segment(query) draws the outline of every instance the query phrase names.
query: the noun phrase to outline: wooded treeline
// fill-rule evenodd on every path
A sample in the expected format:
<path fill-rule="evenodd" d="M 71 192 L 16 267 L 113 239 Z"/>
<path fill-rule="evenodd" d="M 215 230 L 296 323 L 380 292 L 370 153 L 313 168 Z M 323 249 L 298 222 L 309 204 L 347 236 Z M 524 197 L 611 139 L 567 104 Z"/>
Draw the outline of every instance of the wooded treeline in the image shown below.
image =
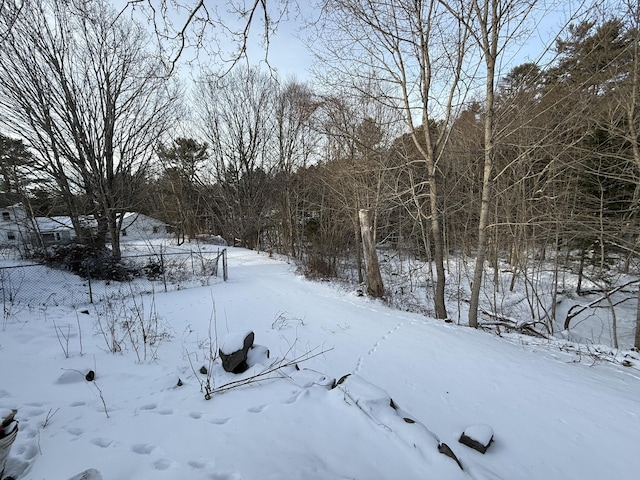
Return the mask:
<path fill-rule="evenodd" d="M 190 91 L 179 87 L 156 58 L 141 27 L 98 3 L 48 1 L 23 9 L 17 19 L 0 10 L 4 40 L 0 58 L 0 118 L 4 131 L 1 155 L 2 191 L 22 194 L 34 213 L 94 214 L 101 228 L 99 242 L 118 237 L 117 213 L 134 210 L 150 214 L 174 226 L 181 241 L 193 241 L 204 235 L 220 234 L 232 244 L 281 253 L 296 259 L 309 276 L 344 276 L 353 271 L 365 280 L 358 211 L 372 209 L 377 242 L 430 263 L 434 271 L 430 293 L 435 317 L 446 318 L 445 293 L 447 260 L 453 254 L 476 259 L 469 323 L 477 325 L 478 296 L 487 265 L 497 273 L 502 261 L 525 278 L 544 260 L 566 268 L 575 259 L 580 280 L 590 265 L 604 273 L 611 258 L 630 269 L 637 269 L 640 223 L 640 8 L 636 2 L 622 0 L 604 14 L 588 11 L 562 30 L 552 46 L 553 61 L 524 63 L 499 71 L 501 54 L 518 41 L 517 25 L 523 25 L 538 3 L 491 0 L 413 1 L 325 0 L 323 21 L 318 23 L 316 55 L 324 73 L 314 84 L 280 79 L 274 73 L 238 64 L 224 75 L 203 74 Z"/>

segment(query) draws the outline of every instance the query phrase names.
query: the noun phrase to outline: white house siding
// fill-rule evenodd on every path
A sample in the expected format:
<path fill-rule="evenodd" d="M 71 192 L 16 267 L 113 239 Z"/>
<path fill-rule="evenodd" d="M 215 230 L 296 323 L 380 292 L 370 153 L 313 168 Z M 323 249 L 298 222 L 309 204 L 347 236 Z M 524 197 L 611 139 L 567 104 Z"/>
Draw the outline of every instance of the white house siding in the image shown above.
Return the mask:
<path fill-rule="evenodd" d="M 26 214 L 26 210 L 22 204 L 17 204 L 6 206 L 0 209 L 0 246 L 7 247 L 16 247 L 24 244 L 28 238 L 31 228 L 29 224 L 30 221 Z"/>
<path fill-rule="evenodd" d="M 152 217 L 143 214 L 132 212 L 127 212 L 124 215 L 121 231 L 121 240 L 145 240 L 157 238 L 162 238 L 166 237 L 168 233 L 166 224 Z"/>

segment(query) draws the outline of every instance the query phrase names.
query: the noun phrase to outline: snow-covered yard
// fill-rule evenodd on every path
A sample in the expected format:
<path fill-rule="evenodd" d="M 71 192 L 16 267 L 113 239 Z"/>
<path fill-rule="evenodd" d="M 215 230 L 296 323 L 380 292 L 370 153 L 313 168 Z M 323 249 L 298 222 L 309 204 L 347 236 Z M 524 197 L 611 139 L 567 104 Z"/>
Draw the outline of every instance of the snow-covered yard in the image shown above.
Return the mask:
<path fill-rule="evenodd" d="M 4 472 L 19 479 L 66 479 L 90 467 L 98 470 L 104 479 L 439 479 L 635 479 L 640 471 L 640 373 L 635 359 L 628 368 L 555 343 L 511 335 L 505 338 L 397 310 L 329 283 L 309 282 L 295 273 L 293 266 L 252 251 L 229 248 L 229 282 L 135 298 L 135 303 L 99 303 L 81 308 L 19 309 L 4 319 L 0 331 L 0 412 L 17 407 L 20 430 Z M 253 330 L 256 344 L 267 347 L 271 355 L 256 355 L 248 371 L 237 375 L 225 372 L 216 356 L 217 338 Z M 485 455 L 457 442 L 464 429 L 486 432 L 486 424 L 495 435 Z M 440 443 L 447 444 L 463 466 L 437 451 Z M 227 389 L 228 383 L 246 380 L 245 384 Z M 96 373 L 93 382 L 85 379 L 89 370 Z M 350 374 L 335 389 L 332 382 Z M 269 368 L 275 372 L 250 380 Z"/>

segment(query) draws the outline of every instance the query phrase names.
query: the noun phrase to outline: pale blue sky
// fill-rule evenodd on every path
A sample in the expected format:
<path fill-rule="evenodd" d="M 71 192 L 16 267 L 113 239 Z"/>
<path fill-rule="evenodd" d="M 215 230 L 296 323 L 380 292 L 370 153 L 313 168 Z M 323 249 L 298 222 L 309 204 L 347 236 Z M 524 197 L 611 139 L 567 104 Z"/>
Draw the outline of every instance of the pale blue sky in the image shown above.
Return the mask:
<path fill-rule="evenodd" d="M 300 80 L 311 80 L 309 70 L 313 64 L 313 55 L 308 51 L 299 37 L 305 35 L 304 29 L 305 21 L 314 15 L 311 5 L 312 0 L 300 0 L 289 7 L 289 12 L 280 19 L 276 33 L 271 35 L 268 56 L 269 65 L 277 71 L 281 79 L 294 75 Z M 536 61 L 544 54 L 545 46 L 553 46 L 556 34 L 571 16 L 571 11 L 579 6 L 582 2 L 571 0 L 539 0 L 539 6 L 547 9 L 547 13 L 531 19 L 529 25 L 531 31 L 526 38 L 511 44 L 509 51 L 503 56 L 502 75 L 512 67 L 527 61 Z M 239 31 L 243 28 L 245 20 L 238 20 L 237 14 L 230 12 L 229 2 L 225 0 L 207 0 L 205 4 L 212 17 L 218 17 L 230 29 Z M 251 29 L 248 50 L 248 62 L 253 65 L 263 63 L 265 59 L 265 51 L 260 42 L 263 33 L 262 12 L 258 14 Z M 237 46 L 228 40 L 223 27 L 219 26 L 214 27 L 208 26 L 205 44 L 217 51 L 224 57 L 229 58 Z M 201 50 L 198 54 L 200 64 L 211 64 L 211 68 L 215 69 L 215 61 L 219 65 L 224 65 Z M 271 15 L 276 18 L 282 6 L 280 2 L 268 1 Z M 176 26 L 183 25 L 186 14 L 184 10 L 181 14 L 173 12 L 171 17 Z M 184 52 L 182 59 L 182 64 L 195 56 L 195 51 L 192 49 Z M 127 0 L 110 0 L 117 9 L 127 4 Z M 195 0 L 184 0 L 182 4 L 193 5 Z M 159 4 L 158 0 L 150 0 L 155 5 Z M 187 68 L 182 67 L 180 71 L 187 72 Z M 232 0 L 237 3 L 243 0 Z"/>

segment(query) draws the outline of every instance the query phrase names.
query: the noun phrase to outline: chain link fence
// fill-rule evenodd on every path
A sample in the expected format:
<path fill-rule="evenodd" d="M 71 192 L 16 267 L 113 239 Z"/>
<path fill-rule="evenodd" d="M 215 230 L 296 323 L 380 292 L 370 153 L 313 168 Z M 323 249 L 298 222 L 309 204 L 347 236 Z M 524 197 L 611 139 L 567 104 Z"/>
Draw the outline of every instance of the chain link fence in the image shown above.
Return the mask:
<path fill-rule="evenodd" d="M 227 249 L 222 249 L 217 252 L 204 254 L 196 251 L 131 255 L 121 257 L 127 265 L 135 267 L 139 274 L 126 281 L 102 280 L 93 279 L 89 276 L 82 277 L 73 273 L 38 263 L 0 267 L 0 297 L 5 313 L 14 305 L 37 307 L 58 306 L 62 305 L 76 307 L 92 303 L 97 303 L 109 298 L 123 298 L 140 294 L 184 289 L 226 281 L 228 277 L 227 258 Z"/>

